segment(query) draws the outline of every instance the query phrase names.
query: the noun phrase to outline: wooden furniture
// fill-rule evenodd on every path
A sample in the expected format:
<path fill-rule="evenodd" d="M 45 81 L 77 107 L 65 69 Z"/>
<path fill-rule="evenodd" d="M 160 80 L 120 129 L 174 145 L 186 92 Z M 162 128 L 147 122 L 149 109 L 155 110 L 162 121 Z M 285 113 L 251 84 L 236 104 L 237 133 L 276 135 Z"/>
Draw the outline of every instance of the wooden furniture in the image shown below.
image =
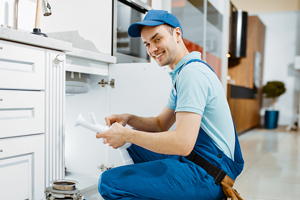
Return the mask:
<path fill-rule="evenodd" d="M 247 42 L 247 56 L 243 58 L 237 59 L 229 59 L 229 64 L 228 75 L 235 81 L 235 85 L 238 86 L 251 89 L 255 89 L 254 86 L 255 69 L 259 71 L 256 74 L 258 84 L 256 97 L 252 99 L 242 98 L 232 98 L 231 95 L 232 92 L 229 84 L 227 95 L 228 102 L 231 110 L 233 119 L 235 123 L 237 132 L 240 133 L 255 127 L 259 127 L 260 123 L 260 112 L 262 101 L 262 78 L 263 70 L 264 54 L 265 32 L 265 26 L 260 20 L 257 16 L 249 16 L 248 19 Z M 255 67 L 255 52 L 259 52 L 261 56 L 260 67 Z"/>

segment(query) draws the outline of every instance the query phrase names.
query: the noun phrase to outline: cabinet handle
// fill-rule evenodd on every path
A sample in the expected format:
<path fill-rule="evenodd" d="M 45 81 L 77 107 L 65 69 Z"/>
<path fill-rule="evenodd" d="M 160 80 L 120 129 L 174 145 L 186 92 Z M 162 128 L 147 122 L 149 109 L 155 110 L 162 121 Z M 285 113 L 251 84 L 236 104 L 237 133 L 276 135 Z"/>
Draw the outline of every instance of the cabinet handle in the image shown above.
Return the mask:
<path fill-rule="evenodd" d="M 0 152 L 3 152 L 2 148 L 1 150 L 0 148 Z"/>
<path fill-rule="evenodd" d="M 58 54 L 55 59 L 55 60 L 59 62 L 63 62 L 64 61 L 64 57 L 62 55 Z"/>
<path fill-rule="evenodd" d="M 3 99 L 0 99 L 0 101 L 3 101 Z"/>
<path fill-rule="evenodd" d="M 0 50 L 4 49 L 2 48 L 4 47 L 0 47 Z"/>

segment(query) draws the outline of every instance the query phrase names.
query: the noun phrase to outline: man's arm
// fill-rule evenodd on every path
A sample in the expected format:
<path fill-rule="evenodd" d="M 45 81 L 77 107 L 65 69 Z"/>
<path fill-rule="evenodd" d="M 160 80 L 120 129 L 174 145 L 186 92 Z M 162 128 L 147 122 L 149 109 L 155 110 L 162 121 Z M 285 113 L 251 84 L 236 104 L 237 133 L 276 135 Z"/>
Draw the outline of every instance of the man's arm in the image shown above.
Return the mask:
<path fill-rule="evenodd" d="M 127 124 L 136 129 L 137 130 L 145 131 L 150 132 L 160 132 L 169 130 L 169 128 L 173 125 L 175 121 L 175 117 L 174 110 L 172 110 L 165 106 L 163 110 L 161 112 L 157 117 L 141 117 L 129 114 L 113 115 L 105 118 L 107 126 L 111 126 L 113 123 L 117 122 L 124 126 Z"/>
<path fill-rule="evenodd" d="M 172 125 L 174 124 L 176 116 L 175 115 L 174 110 L 172 110 L 165 106 L 163 110 L 161 112 L 157 117 L 139 117 L 134 115 L 130 115 L 128 122 L 128 126 L 129 125 L 133 127 L 137 130 L 140 130 L 150 132 L 160 132 L 169 130 Z"/>
<path fill-rule="evenodd" d="M 128 128 L 123 127 L 117 123 L 113 124 L 111 129 L 105 132 L 97 134 L 96 138 L 105 138 L 108 144 L 114 148 L 117 148 L 121 146 L 126 142 L 130 142 L 147 149 L 158 153 L 165 154 L 170 154 L 188 156 L 193 149 L 197 139 L 198 134 L 200 127 L 201 119 L 201 115 L 195 113 L 187 112 L 176 112 L 176 127 L 174 131 L 168 131 L 153 133 L 135 130 Z"/>

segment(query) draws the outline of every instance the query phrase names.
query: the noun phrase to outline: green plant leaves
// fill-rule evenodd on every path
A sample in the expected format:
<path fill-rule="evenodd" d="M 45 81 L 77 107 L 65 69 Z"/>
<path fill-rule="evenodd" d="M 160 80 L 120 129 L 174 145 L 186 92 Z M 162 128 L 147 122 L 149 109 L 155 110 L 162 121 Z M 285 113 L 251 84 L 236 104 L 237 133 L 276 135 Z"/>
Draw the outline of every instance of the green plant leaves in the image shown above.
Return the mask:
<path fill-rule="evenodd" d="M 283 94 L 286 90 L 285 85 L 283 82 L 279 81 L 270 81 L 264 86 L 263 86 L 262 90 L 263 94 L 266 94 L 265 98 L 276 98 Z"/>

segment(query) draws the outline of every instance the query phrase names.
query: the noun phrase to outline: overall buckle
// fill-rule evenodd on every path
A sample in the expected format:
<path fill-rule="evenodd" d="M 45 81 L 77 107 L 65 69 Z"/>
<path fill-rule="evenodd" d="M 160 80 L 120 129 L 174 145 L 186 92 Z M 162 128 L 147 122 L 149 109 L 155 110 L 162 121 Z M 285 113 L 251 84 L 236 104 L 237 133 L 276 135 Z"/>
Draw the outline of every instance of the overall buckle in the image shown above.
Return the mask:
<path fill-rule="evenodd" d="M 227 174 L 225 171 L 221 170 L 220 170 L 214 179 L 217 184 L 221 184 L 223 180 Z"/>

